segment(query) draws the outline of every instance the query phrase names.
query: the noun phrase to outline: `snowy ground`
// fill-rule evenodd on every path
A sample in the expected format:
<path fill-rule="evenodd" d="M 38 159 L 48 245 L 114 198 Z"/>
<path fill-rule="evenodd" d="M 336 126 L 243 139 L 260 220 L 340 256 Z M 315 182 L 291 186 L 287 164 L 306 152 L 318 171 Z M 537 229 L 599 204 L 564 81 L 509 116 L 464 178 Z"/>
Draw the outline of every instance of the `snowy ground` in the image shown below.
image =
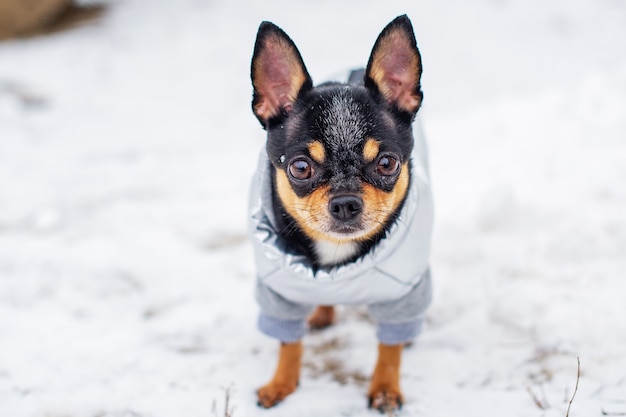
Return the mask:
<path fill-rule="evenodd" d="M 574 1 L 453 0 L 444 2 L 387 1 L 377 6 L 354 0 L 344 2 L 111 0 L 108 15 L 95 25 L 47 37 L 0 44 L 0 417 L 221 417 L 228 386 L 235 416 L 374 416 L 365 407 L 365 388 L 375 357 L 374 331 L 360 309 L 343 309 L 337 327 L 307 337 L 304 372 L 299 391 L 278 407 L 268 411 L 256 408 L 254 390 L 271 375 L 278 346 L 255 329 L 257 308 L 253 300 L 254 266 L 245 234 L 247 185 L 264 135 L 250 111 L 249 60 L 258 23 L 266 18 L 282 26 L 298 44 L 313 78 L 320 80 L 338 70 L 364 64 L 378 32 L 396 15 L 407 12 L 413 21 L 424 60 L 425 122 L 430 145 L 437 213 L 432 263 L 437 290 L 424 333 L 404 357 L 402 381 L 407 401 L 402 416 L 564 416 L 577 379 L 577 356 L 582 370 L 570 417 L 626 414 L 626 45 L 626 5 L 618 0 Z"/>

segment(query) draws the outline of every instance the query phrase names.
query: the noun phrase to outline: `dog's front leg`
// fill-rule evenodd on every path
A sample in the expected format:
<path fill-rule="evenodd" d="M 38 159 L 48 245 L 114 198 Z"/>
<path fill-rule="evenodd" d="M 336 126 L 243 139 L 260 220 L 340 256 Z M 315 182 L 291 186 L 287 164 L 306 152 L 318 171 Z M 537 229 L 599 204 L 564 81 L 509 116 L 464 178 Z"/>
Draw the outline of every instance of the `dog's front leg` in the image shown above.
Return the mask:
<path fill-rule="evenodd" d="M 326 328 L 330 326 L 334 323 L 335 319 L 335 311 L 333 306 L 318 306 L 314 312 L 308 317 L 308 322 L 309 328 L 314 330 L 318 330 Z"/>
<path fill-rule="evenodd" d="M 298 341 L 293 343 L 282 343 L 280 349 L 278 364 L 274 375 L 272 379 L 269 383 L 257 390 L 258 401 L 258 405 L 267 408 L 274 406 L 295 390 L 298 384 L 301 364 L 302 348 L 302 342 Z"/>
<path fill-rule="evenodd" d="M 369 399 L 369 407 L 376 409 L 382 412 L 386 412 L 400 408 L 403 402 L 403 397 L 400 388 L 399 380 L 400 378 L 400 368 L 401 356 L 404 345 L 389 345 L 379 344 L 378 351 L 378 358 L 371 381 L 368 395 Z"/>

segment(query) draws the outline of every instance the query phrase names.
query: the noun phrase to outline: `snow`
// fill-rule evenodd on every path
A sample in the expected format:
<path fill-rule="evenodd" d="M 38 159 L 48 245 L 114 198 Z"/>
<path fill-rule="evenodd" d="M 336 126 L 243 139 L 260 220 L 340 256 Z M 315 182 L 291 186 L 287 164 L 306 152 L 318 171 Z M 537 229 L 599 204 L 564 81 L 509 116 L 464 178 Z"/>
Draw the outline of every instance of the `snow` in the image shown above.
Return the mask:
<path fill-rule="evenodd" d="M 402 416 L 565 416 L 577 379 L 577 356 L 581 365 L 580 383 L 569 413 L 570 417 L 626 414 L 626 82 L 626 6 L 618 1 L 527 1 L 487 0 L 426 3 L 391 1 L 375 6 L 353 0 L 342 2 L 152 0 L 108 1 L 108 14 L 96 24 L 51 36 L 0 43 L 0 417 L 221 417 L 228 388 L 234 416 L 367 416 L 365 391 L 376 353 L 373 326 L 361 309 L 341 308 L 337 326 L 307 336 L 303 373 L 299 391 L 271 411 L 256 408 L 254 390 L 272 375 L 278 345 L 255 330 L 257 310 L 253 297 L 254 267 L 246 232 L 246 191 L 264 135 L 250 110 L 249 60 L 259 21 L 274 20 L 295 40 L 314 79 L 321 80 L 341 70 L 364 64 L 378 32 L 395 16 L 406 12 L 413 20 L 424 63 L 424 120 L 430 147 L 436 207 L 432 263 L 436 295 L 423 334 L 403 357 L 402 382 L 407 401 Z"/>

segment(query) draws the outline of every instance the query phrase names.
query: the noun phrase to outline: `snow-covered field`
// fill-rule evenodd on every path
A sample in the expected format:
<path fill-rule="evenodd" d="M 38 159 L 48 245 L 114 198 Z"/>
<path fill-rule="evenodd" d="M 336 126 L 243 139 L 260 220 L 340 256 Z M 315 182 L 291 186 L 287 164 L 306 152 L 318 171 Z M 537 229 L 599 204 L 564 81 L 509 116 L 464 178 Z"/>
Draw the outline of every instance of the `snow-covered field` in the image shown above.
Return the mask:
<path fill-rule="evenodd" d="M 290 1 L 110 0 L 107 16 L 91 26 L 47 37 L 0 43 L 0 417 L 223 417 L 227 388 L 234 417 L 374 416 L 365 406 L 367 378 L 375 360 L 375 332 L 361 309 L 342 309 L 337 327 L 307 336 L 304 371 L 299 390 L 274 410 L 257 409 L 254 392 L 272 373 L 278 345 L 255 330 L 257 308 L 253 299 L 254 267 L 245 234 L 247 187 L 264 135 L 250 111 L 249 61 L 258 22 L 270 19 L 284 28 L 297 43 L 312 76 L 319 81 L 339 70 L 364 65 L 376 36 L 388 21 L 405 11 L 413 20 L 424 63 L 424 121 L 430 145 L 437 213 L 432 264 L 436 292 L 424 333 L 404 355 L 402 382 L 407 401 L 402 416 L 565 416 L 577 379 L 577 356 L 582 375 L 568 416 L 626 415 L 626 5 L 618 0 L 493 0 L 429 2 Z"/>

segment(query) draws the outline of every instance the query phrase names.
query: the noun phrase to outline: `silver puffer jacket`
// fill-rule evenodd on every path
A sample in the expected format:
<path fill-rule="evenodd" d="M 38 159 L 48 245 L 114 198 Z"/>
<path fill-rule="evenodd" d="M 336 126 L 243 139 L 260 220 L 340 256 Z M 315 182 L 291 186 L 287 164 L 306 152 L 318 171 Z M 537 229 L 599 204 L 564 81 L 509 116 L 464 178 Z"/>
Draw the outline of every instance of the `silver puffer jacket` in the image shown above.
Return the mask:
<path fill-rule="evenodd" d="M 259 281 L 291 302 L 306 304 L 371 304 L 399 299 L 408 293 L 426 276 L 429 264 L 430 244 L 433 225 L 433 202 L 430 185 L 426 147 L 419 120 L 414 123 L 415 148 L 412 155 L 413 165 L 411 184 L 406 200 L 400 215 L 386 237 L 382 240 L 368 253 L 354 262 L 327 270 L 321 270 L 314 273 L 307 258 L 288 251 L 282 238 L 278 235 L 272 206 L 270 164 L 264 149 L 261 153 L 257 173 L 252 184 L 250 198 L 250 227 Z"/>

